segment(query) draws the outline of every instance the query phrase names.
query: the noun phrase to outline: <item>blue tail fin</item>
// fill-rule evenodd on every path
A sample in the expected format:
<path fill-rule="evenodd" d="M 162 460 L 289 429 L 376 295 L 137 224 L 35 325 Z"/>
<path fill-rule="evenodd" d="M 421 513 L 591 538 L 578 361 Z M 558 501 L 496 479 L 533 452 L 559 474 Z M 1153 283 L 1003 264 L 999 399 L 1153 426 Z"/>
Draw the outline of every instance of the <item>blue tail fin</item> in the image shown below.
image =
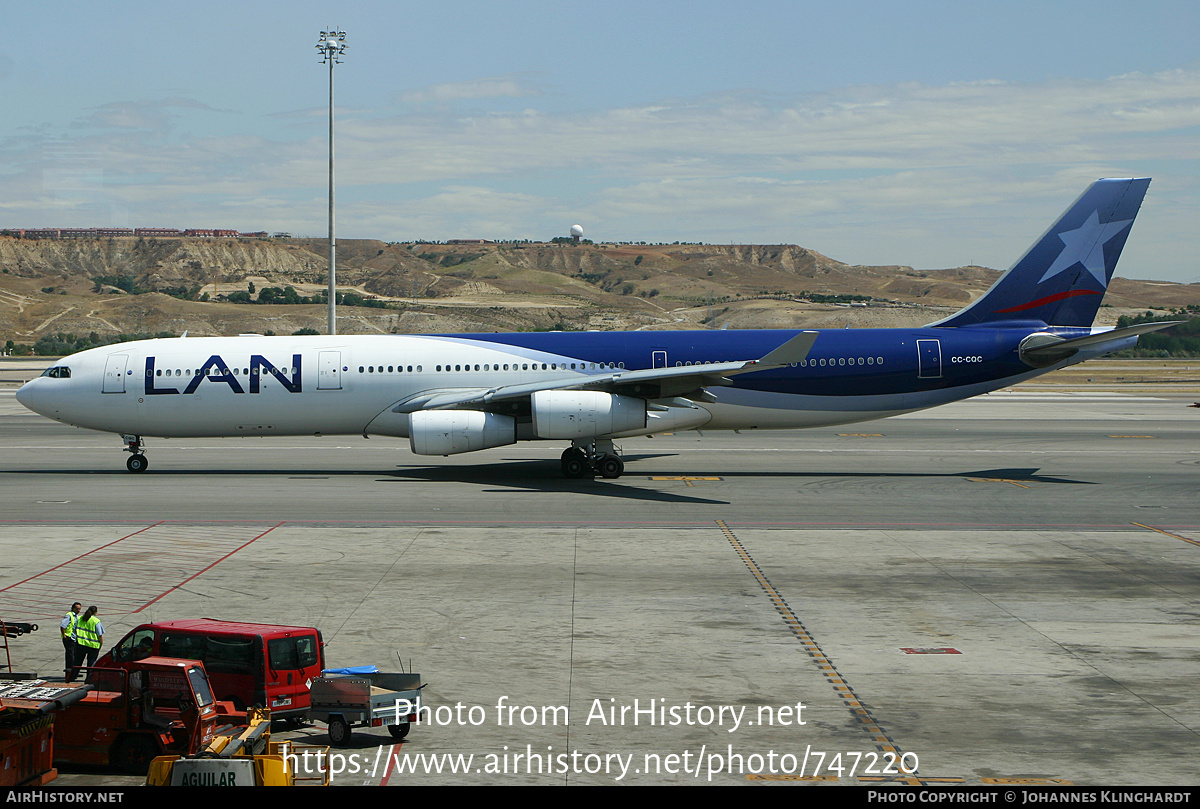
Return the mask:
<path fill-rule="evenodd" d="M 1102 179 L 1092 184 L 1042 237 L 979 299 L 954 315 L 930 325 L 941 327 L 966 326 L 1015 320 L 1040 321 L 1050 325 L 1087 326 L 1092 323 L 1108 285 L 1150 180 L 1142 179 Z"/>

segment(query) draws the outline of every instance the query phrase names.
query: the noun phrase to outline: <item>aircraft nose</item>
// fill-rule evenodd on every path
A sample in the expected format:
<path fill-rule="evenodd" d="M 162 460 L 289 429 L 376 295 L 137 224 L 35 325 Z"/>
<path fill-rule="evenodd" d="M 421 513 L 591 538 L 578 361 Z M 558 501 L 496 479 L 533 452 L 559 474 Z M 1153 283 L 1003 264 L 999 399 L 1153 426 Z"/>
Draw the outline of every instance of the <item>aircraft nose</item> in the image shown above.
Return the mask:
<path fill-rule="evenodd" d="M 27 382 L 18 389 L 15 395 L 18 402 L 26 408 L 35 412 L 41 412 L 37 406 L 39 397 L 37 393 L 39 379 L 34 379 Z"/>

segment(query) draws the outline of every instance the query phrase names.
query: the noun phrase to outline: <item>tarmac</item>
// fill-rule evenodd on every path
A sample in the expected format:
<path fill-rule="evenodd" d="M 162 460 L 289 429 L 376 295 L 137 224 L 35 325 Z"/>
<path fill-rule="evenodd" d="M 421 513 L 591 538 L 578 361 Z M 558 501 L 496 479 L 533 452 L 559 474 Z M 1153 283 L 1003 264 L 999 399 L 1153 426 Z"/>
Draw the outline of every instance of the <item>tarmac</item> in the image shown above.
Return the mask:
<path fill-rule="evenodd" d="M 429 717 L 399 745 L 382 729 L 355 731 L 334 784 L 660 784 L 683 783 L 1196 785 L 1200 714 L 1194 686 L 1200 673 L 1200 417 L 1193 394 L 1008 391 L 906 417 L 802 432 L 685 433 L 622 441 L 627 473 L 618 480 L 564 480 L 555 443 L 526 443 L 448 459 L 413 456 L 403 441 L 342 437 L 147 441 L 148 472 L 128 474 L 118 437 L 63 427 L 24 410 L 0 387 L 0 617 L 43 621 L 41 630 L 11 642 L 14 668 L 57 676 L 62 652 L 54 627 L 72 600 L 99 605 L 110 645 L 139 623 L 191 616 L 308 625 L 321 629 L 330 665 L 410 666 L 423 674 Z M 63 768 L 55 786 L 128 785 L 139 778 Z M 325 744 L 324 725 L 277 732 L 274 738 Z"/>

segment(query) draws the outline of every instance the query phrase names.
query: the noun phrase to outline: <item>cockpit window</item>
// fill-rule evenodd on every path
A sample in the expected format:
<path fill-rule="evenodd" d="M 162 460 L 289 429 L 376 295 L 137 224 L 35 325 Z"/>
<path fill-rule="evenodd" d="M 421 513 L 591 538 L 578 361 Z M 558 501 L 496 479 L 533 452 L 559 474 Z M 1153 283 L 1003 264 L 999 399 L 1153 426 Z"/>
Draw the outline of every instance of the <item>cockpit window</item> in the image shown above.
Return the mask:
<path fill-rule="evenodd" d="M 71 378 L 71 371 L 69 367 L 65 366 L 56 366 L 48 369 L 43 372 L 42 376 L 54 378 Z"/>

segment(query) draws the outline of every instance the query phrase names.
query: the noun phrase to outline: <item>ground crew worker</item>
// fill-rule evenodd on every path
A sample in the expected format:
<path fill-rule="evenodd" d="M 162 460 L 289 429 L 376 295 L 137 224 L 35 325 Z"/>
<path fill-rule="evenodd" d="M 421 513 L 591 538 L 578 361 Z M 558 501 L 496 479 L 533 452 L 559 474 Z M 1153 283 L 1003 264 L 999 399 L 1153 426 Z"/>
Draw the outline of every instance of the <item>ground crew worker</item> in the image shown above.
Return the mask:
<path fill-rule="evenodd" d="M 104 627 L 96 616 L 98 609 L 95 605 L 88 607 L 76 626 L 77 654 L 75 667 L 77 672 L 78 668 L 83 665 L 85 658 L 88 667 L 94 666 L 103 642 Z"/>
<path fill-rule="evenodd" d="M 73 669 L 75 665 L 76 651 L 76 640 L 75 633 L 82 605 L 78 602 L 73 602 L 68 613 L 60 623 L 60 627 L 65 653 L 65 664 L 64 673 L 66 682 L 71 683 L 74 678 Z"/>

